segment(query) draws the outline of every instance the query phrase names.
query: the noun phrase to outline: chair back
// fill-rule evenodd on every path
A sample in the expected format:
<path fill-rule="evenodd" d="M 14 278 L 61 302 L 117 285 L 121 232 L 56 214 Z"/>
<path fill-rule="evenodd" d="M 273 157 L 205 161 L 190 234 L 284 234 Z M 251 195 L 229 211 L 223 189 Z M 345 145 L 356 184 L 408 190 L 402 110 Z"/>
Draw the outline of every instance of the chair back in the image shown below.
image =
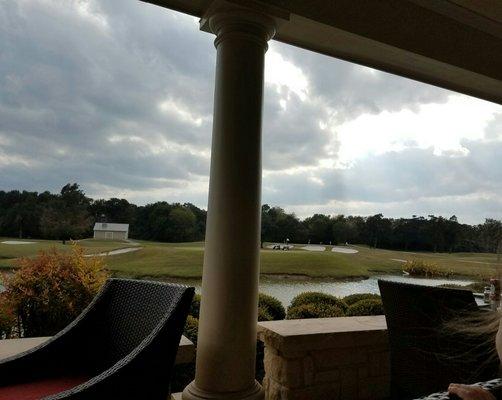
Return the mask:
<path fill-rule="evenodd" d="M 100 369 L 106 369 L 130 354 L 147 339 L 151 336 L 155 336 L 156 330 L 160 330 L 167 323 L 167 329 L 179 331 L 176 343 L 164 343 L 164 346 L 170 346 L 175 356 L 190 303 L 193 296 L 193 289 L 182 285 L 177 285 L 155 282 L 125 279 L 112 279 L 108 280 L 96 305 L 96 311 L 92 317 L 94 324 L 94 345 L 99 355 L 99 364 L 95 358 L 92 363 Z M 96 354 L 96 350 L 89 352 Z"/>
<path fill-rule="evenodd" d="M 433 287 L 379 280 L 378 282 L 384 307 L 389 337 L 391 365 L 391 388 L 392 398 L 402 400 L 413 399 L 434 392 L 445 390 L 451 382 L 470 383 L 494 378 L 498 370 L 498 362 L 489 361 L 494 347 L 493 337 L 479 337 L 469 336 L 445 327 L 445 323 L 455 320 L 468 323 L 469 319 L 483 312 L 478 307 L 471 291 Z"/>
<path fill-rule="evenodd" d="M 64 377 L 77 377 L 84 382 L 65 391 L 43 397 L 47 400 L 87 400 L 130 399 L 163 400 L 169 397 L 169 386 L 179 344 L 194 292 L 194 288 L 179 285 L 123 279 L 110 279 L 84 311 L 64 329 L 42 344 L 19 355 L 0 361 L 0 387 L 25 382 L 29 379 L 43 380 Z"/>

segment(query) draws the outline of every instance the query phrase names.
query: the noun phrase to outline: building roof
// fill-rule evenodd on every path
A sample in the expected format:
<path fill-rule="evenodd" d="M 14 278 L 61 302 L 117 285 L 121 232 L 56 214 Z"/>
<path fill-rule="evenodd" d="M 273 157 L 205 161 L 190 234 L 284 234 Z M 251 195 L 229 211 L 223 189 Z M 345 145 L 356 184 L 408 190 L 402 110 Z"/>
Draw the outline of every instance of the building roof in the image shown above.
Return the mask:
<path fill-rule="evenodd" d="M 94 231 L 105 231 L 124 232 L 128 232 L 129 228 L 129 224 L 109 223 L 96 222 L 94 227 Z"/>
<path fill-rule="evenodd" d="M 323 0 L 219 0 L 220 3 L 234 4 L 264 12 L 278 18 L 276 40 L 330 56 L 342 59 L 502 104 L 502 1 L 456 0 L 443 1 L 427 0 L 384 0 L 380 1 L 352 0 L 327 1 Z M 216 0 L 142 0 L 199 17 L 203 18 Z"/>

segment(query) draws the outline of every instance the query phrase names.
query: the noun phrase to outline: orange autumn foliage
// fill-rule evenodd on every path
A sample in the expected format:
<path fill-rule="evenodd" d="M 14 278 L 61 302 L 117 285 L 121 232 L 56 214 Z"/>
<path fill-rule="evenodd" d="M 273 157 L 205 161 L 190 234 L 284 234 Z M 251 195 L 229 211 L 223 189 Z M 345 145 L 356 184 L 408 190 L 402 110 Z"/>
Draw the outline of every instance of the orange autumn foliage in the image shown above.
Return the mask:
<path fill-rule="evenodd" d="M 0 293 L 0 340 L 3 339 L 10 338 L 15 328 L 16 323 L 16 319 L 14 311 L 12 306 L 8 300 L 5 293 Z"/>
<path fill-rule="evenodd" d="M 101 258 L 84 256 L 83 249 L 74 243 L 69 253 L 58 252 L 55 248 L 48 251 L 41 251 L 36 258 L 22 258 L 17 261 L 18 268 L 14 274 L 3 279 L 6 290 L 4 294 L 13 311 L 17 316 L 20 329 L 19 335 L 24 337 L 53 335 L 62 329 L 78 316 L 94 297 L 104 283 L 108 276 Z"/>

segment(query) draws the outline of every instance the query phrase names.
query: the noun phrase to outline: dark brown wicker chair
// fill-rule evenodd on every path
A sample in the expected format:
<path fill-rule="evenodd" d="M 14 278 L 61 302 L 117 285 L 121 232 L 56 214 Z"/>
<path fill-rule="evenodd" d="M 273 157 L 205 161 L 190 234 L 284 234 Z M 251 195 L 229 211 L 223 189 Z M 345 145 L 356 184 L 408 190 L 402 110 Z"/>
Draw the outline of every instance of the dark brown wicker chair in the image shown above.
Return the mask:
<path fill-rule="evenodd" d="M 489 357 L 495 345 L 493 337 L 475 337 L 444 329 L 444 323 L 455 318 L 461 319 L 466 317 L 488 312 L 479 310 L 471 291 L 442 288 L 400 283 L 384 280 L 378 280 L 388 328 L 391 363 L 391 390 L 392 398 L 402 400 L 414 399 L 428 394 L 445 390 L 450 383 L 471 383 L 490 380 L 498 376 L 498 360 Z"/>
<path fill-rule="evenodd" d="M 498 400 L 502 400 L 502 379 L 498 378 L 487 382 L 479 382 L 475 384 L 475 385 L 480 387 L 488 391 Z M 416 400 L 458 400 L 459 398 L 458 396 L 450 395 L 445 391 L 442 392 L 434 393 Z"/>
<path fill-rule="evenodd" d="M 194 288 L 156 282 L 116 279 L 110 279 L 92 302 L 77 319 L 62 331 L 43 344 L 33 349 L 0 362 L 0 400 L 18 400 L 26 392 L 25 398 L 50 400 L 67 399 L 99 400 L 104 399 L 140 399 L 165 400 L 169 394 L 169 383 L 180 339 L 194 292 Z"/>

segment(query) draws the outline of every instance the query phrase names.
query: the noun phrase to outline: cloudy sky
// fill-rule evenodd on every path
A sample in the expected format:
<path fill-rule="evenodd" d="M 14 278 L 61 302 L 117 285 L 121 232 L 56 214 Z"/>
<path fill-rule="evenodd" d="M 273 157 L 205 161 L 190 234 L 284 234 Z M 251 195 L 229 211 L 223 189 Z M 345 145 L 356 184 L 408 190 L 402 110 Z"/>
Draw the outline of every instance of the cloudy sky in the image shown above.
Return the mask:
<path fill-rule="evenodd" d="M 78 182 L 92 198 L 124 197 L 138 205 L 160 200 L 190 202 L 206 208 L 209 168 L 215 58 L 212 35 L 199 31 L 197 19 L 133 0 L 1 0 L 0 5 L 0 190 L 20 189 L 58 191 L 66 182 Z M 393 217 L 430 214 L 457 215 L 462 222 L 478 223 L 486 217 L 502 218 L 502 106 L 273 42 L 267 52 L 263 134 L 264 143 L 263 201 L 304 216 L 317 212 L 369 215 L 380 212 Z"/>

